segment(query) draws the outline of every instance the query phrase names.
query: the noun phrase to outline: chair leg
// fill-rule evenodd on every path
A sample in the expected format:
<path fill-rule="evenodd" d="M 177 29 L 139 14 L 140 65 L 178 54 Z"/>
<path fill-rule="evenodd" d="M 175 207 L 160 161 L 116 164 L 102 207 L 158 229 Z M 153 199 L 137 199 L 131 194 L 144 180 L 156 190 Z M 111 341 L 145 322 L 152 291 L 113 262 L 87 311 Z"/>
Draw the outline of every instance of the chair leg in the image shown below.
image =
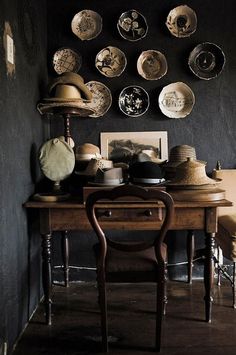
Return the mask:
<path fill-rule="evenodd" d="M 98 284 L 99 298 L 99 302 L 101 313 L 101 322 L 102 342 L 102 348 L 103 352 L 108 352 L 108 335 L 107 316 L 107 304 L 106 289 L 105 278 L 104 274 L 100 274 L 99 276 L 98 274 Z"/>
<path fill-rule="evenodd" d="M 165 266 L 163 265 L 164 266 L 160 266 L 159 277 L 157 284 L 157 297 L 156 316 L 156 351 L 160 353 L 161 343 L 161 337 L 162 323 L 163 309 L 164 303 L 165 283 Z"/>
<path fill-rule="evenodd" d="M 217 250 L 217 285 L 220 286 L 221 286 L 221 274 L 219 265 L 220 255 L 220 248 L 218 245 Z"/>
<path fill-rule="evenodd" d="M 167 271 L 168 273 L 167 266 L 167 262 L 165 262 L 164 277 L 164 287 L 163 302 L 163 315 L 167 314 L 166 313 L 166 310 L 168 301 L 167 292 Z"/>
<path fill-rule="evenodd" d="M 188 283 L 191 284 L 192 284 L 192 279 L 193 261 L 195 247 L 194 239 L 194 232 L 193 230 L 189 230 L 187 236 L 187 250 L 188 268 Z"/>
<path fill-rule="evenodd" d="M 232 283 L 233 299 L 233 306 L 235 310 L 236 308 L 236 262 L 234 262 L 233 265 L 233 270 Z"/>
<path fill-rule="evenodd" d="M 63 265 L 64 277 L 64 281 L 65 287 L 69 287 L 69 245 L 68 230 L 67 232 L 66 230 L 62 232 L 61 245 L 62 255 Z"/>

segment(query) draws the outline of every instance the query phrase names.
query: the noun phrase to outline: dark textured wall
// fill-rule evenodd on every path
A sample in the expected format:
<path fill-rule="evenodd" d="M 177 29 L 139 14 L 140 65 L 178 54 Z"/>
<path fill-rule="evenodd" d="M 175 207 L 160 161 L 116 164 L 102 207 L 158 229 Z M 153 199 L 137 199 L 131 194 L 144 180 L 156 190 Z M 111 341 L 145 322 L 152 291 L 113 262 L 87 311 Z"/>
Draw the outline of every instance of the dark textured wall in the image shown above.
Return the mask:
<path fill-rule="evenodd" d="M 90 119 L 72 118 L 71 123 L 71 133 L 77 145 L 87 142 L 99 144 L 100 132 L 113 131 L 157 131 L 166 130 L 168 134 L 169 149 L 177 144 L 188 144 L 195 147 L 198 158 L 207 162 L 207 172 L 211 171 L 220 159 L 223 168 L 232 168 L 236 166 L 236 147 L 235 143 L 236 133 L 235 107 L 236 97 L 236 52 L 235 45 L 236 27 L 233 14 L 236 7 L 234 0 L 194 0 L 184 2 L 195 10 L 198 20 L 197 30 L 191 37 L 182 39 L 171 36 L 165 25 L 167 15 L 172 8 L 181 4 L 181 1 L 150 1 L 131 0 L 127 2 L 119 0 L 90 1 L 64 0 L 58 0 L 55 7 L 55 1 L 51 0 L 48 4 L 49 21 L 48 26 L 48 63 L 51 76 L 57 75 L 52 70 L 51 62 L 53 54 L 59 47 L 68 46 L 76 49 L 82 54 L 83 64 L 80 73 L 86 81 L 93 80 L 101 81 L 111 89 L 113 97 L 112 107 L 104 117 L 96 119 Z M 190 51 L 198 44 L 207 41 L 212 42 L 222 47 L 226 57 L 226 65 L 224 70 L 218 78 L 208 81 L 198 79 L 188 68 L 187 61 Z M 158 106 L 158 96 L 162 88 L 166 85 L 181 80 L 191 87 L 195 95 L 196 103 L 191 114 L 184 119 L 169 119 L 162 114 Z M 119 94 L 123 87 L 133 84 L 142 85 L 149 92 L 151 103 L 147 113 L 137 118 L 130 118 L 123 115 L 119 110 L 117 100 Z M 108 45 L 117 46 L 126 53 L 128 63 L 126 70 L 120 77 L 108 79 L 101 75 L 94 66 L 95 57 L 99 50 Z M 157 81 L 147 81 L 138 75 L 136 69 L 136 62 L 141 50 L 156 49 L 162 51 L 166 56 L 169 68 L 167 75 Z M 149 25 L 149 29 L 147 37 L 137 42 L 129 42 L 120 37 L 116 27 L 117 19 L 122 12 L 133 8 L 141 12 L 146 18 Z M 71 21 L 74 15 L 82 9 L 91 9 L 99 12 L 103 19 L 103 31 L 97 38 L 90 41 L 81 41 L 71 32 Z M 81 237 L 79 246 L 74 235 L 71 242 L 77 244 L 77 254 L 73 252 L 72 259 L 75 263 L 89 264 L 89 247 L 88 236 Z M 186 258 L 181 255 L 182 246 L 185 242 L 184 236 L 178 243 L 173 236 L 170 242 L 175 253 L 174 260 Z M 63 134 L 63 120 L 59 117 L 51 119 L 52 136 Z M 203 238 L 199 238 L 201 244 Z"/>
<path fill-rule="evenodd" d="M 35 111 L 36 103 L 41 96 L 41 87 L 45 85 L 47 78 L 46 53 L 46 1 L 40 1 L 40 7 L 37 0 L 2 0 L 0 8 L 0 113 L 0 210 L 1 239 L 0 258 L 1 263 L 0 272 L 0 286 L 1 290 L 0 303 L 0 347 L 2 351 L 2 341 L 7 342 L 9 354 L 13 344 L 25 326 L 37 304 L 41 295 L 40 284 L 40 239 L 37 233 L 30 233 L 26 212 L 22 205 L 34 191 L 35 185 L 40 176 L 37 166 L 35 156 L 39 146 L 46 138 L 46 134 L 41 116 Z M 7 25 L 10 25 L 15 47 L 15 68 L 6 65 L 4 45 L 4 32 Z"/>

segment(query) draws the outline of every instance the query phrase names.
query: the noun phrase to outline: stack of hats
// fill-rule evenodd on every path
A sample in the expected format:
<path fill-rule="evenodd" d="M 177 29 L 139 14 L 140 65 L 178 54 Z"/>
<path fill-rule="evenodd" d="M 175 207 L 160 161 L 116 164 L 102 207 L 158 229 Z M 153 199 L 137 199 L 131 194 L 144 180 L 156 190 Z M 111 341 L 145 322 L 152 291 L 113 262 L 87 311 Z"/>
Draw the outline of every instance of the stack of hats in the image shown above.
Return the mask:
<path fill-rule="evenodd" d="M 151 161 L 146 160 L 148 161 L 138 161 L 130 165 L 129 171 L 130 181 L 134 184 L 143 185 L 152 185 L 159 184 L 165 181 L 163 177 L 163 172 L 159 164 Z"/>
<path fill-rule="evenodd" d="M 192 158 L 196 160 L 196 152 L 194 147 L 187 145 L 178 145 L 173 147 L 172 147 L 170 151 L 169 158 L 168 162 L 164 164 L 162 166 L 165 172 L 165 177 L 167 180 L 172 179 L 174 178 L 176 171 L 177 166 L 179 166 L 179 165 L 187 160 L 187 158 Z"/>
<path fill-rule="evenodd" d="M 84 143 L 76 148 L 75 157 L 76 161 L 75 166 L 75 171 L 76 175 L 83 176 L 89 178 L 93 178 L 96 174 L 98 169 L 108 169 L 113 168 L 113 162 L 109 160 L 103 159 L 102 158 L 99 147 L 90 143 Z"/>
<path fill-rule="evenodd" d="M 48 91 L 49 97 L 44 98 L 37 104 L 37 108 L 41 115 L 42 114 L 47 113 L 51 114 L 60 112 L 60 110 L 64 110 L 69 108 L 71 112 L 79 116 L 88 116 L 94 113 L 94 109 L 91 108 L 91 104 L 92 94 L 88 88 L 84 83 L 84 79 L 79 75 L 75 73 L 71 72 L 65 72 L 52 80 L 48 87 Z"/>

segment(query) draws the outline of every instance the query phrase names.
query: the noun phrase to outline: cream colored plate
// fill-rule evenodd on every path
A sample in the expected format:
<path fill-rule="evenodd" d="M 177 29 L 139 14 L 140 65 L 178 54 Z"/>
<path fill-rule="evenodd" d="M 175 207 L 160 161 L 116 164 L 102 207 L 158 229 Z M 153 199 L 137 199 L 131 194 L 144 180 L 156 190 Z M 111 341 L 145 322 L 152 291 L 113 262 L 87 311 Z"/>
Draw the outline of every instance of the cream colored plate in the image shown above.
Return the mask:
<path fill-rule="evenodd" d="M 73 17 L 71 25 L 72 31 L 76 36 L 82 40 L 90 40 L 97 37 L 100 34 L 102 30 L 102 18 L 97 12 L 90 10 L 82 10 Z"/>
<path fill-rule="evenodd" d="M 107 86 L 100 82 L 96 81 L 91 81 L 85 84 L 92 93 L 92 100 L 90 104 L 89 104 L 91 107 L 95 112 L 89 116 L 95 118 L 103 116 L 109 109 L 112 103 L 112 95 L 110 90 Z"/>

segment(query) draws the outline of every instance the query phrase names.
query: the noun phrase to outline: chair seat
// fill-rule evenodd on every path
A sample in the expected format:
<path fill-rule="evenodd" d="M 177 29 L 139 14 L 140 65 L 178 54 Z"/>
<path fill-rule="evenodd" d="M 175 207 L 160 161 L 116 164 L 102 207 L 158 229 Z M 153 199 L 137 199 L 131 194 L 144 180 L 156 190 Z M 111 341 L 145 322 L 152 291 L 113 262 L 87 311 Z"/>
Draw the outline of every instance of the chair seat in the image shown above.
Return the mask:
<path fill-rule="evenodd" d="M 230 260 L 235 261 L 236 261 L 236 214 L 233 214 L 229 215 L 224 215 L 219 217 L 218 220 L 218 232 L 216 236 L 217 241 L 221 248 L 224 252 L 224 256 Z"/>
<path fill-rule="evenodd" d="M 149 248 L 141 251 L 131 252 L 126 252 L 118 250 L 108 246 L 107 253 L 106 273 L 106 277 L 107 281 L 114 282 L 153 282 L 157 280 L 158 263 L 156 257 L 154 247 Z M 161 249 L 165 260 L 167 259 L 167 245 L 164 243 L 162 243 Z M 98 243 L 95 247 L 96 254 L 99 250 Z"/>

